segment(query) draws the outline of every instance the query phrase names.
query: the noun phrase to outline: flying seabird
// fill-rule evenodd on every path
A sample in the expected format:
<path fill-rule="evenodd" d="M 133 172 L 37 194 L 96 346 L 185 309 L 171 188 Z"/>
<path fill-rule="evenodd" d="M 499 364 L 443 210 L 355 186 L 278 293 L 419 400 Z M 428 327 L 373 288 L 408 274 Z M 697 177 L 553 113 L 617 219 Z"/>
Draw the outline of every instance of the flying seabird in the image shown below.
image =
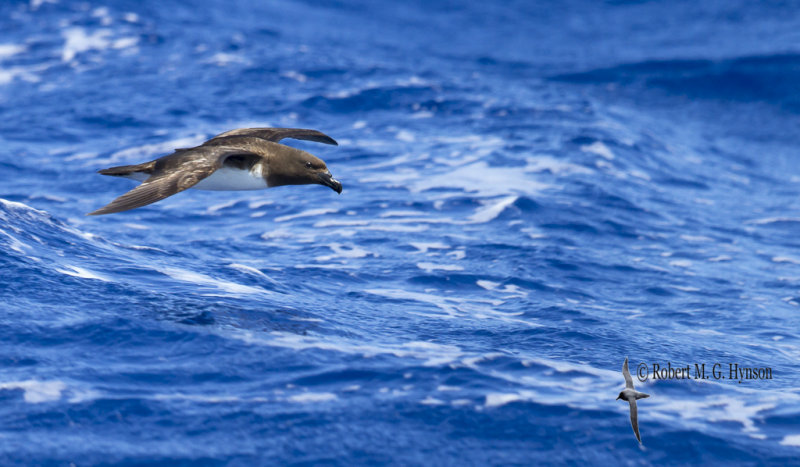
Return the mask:
<path fill-rule="evenodd" d="M 216 136 L 197 147 L 176 149 L 174 153 L 146 163 L 116 167 L 100 170 L 100 174 L 134 179 L 143 183 L 102 208 L 87 215 L 99 215 L 121 212 L 141 207 L 158 201 L 190 188 L 219 191 L 224 190 L 254 190 L 286 185 L 319 184 L 329 187 L 340 194 L 342 190 L 342 184 L 332 176 L 324 161 L 304 151 L 278 143 L 285 138 L 314 141 L 326 144 L 339 145 L 335 140 L 317 130 L 281 128 L 244 128 L 229 131 Z"/>
<path fill-rule="evenodd" d="M 626 384 L 626 388 L 618 395 L 617 400 L 622 399 L 630 403 L 630 418 L 633 430 L 639 443 L 641 444 L 641 439 L 638 424 L 638 416 L 636 400 L 650 397 L 649 395 L 635 390 L 632 378 L 628 368 L 628 359 L 627 356 L 622 367 L 622 371 Z"/>

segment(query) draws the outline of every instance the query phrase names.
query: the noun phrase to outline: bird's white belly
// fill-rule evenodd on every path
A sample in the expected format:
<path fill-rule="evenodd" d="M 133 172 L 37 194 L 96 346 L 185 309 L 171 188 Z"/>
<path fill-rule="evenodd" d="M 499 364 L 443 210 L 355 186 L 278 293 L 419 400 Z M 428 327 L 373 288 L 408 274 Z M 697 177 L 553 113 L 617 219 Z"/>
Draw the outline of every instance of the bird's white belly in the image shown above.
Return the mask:
<path fill-rule="evenodd" d="M 266 181 L 259 170 L 249 171 L 223 167 L 193 186 L 194 189 L 216 191 L 230 191 L 253 190 L 268 188 Z"/>

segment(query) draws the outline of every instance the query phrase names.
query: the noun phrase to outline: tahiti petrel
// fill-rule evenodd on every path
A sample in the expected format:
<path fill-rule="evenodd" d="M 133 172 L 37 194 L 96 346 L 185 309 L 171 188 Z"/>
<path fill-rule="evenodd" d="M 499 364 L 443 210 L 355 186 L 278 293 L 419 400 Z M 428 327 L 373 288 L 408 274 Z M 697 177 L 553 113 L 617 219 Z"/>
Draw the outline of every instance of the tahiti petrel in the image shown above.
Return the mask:
<path fill-rule="evenodd" d="M 335 140 L 317 130 L 280 128 L 243 128 L 225 132 L 194 148 L 178 149 L 173 153 L 146 163 L 116 167 L 100 170 L 99 174 L 130 178 L 144 183 L 119 197 L 106 206 L 88 214 L 95 215 L 115 213 L 141 207 L 158 201 L 190 188 L 205 190 L 254 190 L 286 185 L 318 184 L 328 186 L 338 193 L 342 192 L 342 184 L 332 176 L 324 161 L 304 151 L 278 143 L 281 139 L 288 138 L 313 141 L 327 144 L 338 145 Z"/>

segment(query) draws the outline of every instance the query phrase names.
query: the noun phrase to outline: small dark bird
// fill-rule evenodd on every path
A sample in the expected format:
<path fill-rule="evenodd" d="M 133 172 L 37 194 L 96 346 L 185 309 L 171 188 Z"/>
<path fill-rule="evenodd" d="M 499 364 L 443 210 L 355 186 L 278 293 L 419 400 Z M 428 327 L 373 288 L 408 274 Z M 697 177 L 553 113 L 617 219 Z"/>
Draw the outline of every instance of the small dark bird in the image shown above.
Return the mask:
<path fill-rule="evenodd" d="M 326 144 L 339 145 L 335 140 L 317 130 L 280 128 L 247 128 L 232 130 L 221 134 L 194 148 L 177 149 L 174 153 L 146 163 L 116 167 L 100 170 L 100 174 L 134 179 L 143 183 L 102 208 L 87 215 L 97 215 L 121 212 L 141 207 L 158 201 L 190 188 L 219 191 L 226 190 L 254 190 L 286 185 L 320 184 L 329 187 L 338 193 L 342 192 L 342 184 L 332 176 L 324 161 L 304 151 L 277 143 L 285 138 L 314 141 Z"/>
<path fill-rule="evenodd" d="M 635 390 L 632 378 L 628 368 L 628 360 L 627 356 L 622 367 L 622 371 L 626 384 L 626 388 L 618 395 L 617 400 L 621 399 L 629 402 L 630 408 L 630 418 L 633 430 L 638 441 L 641 445 L 641 439 L 638 424 L 638 413 L 636 400 L 650 397 L 649 395 Z"/>

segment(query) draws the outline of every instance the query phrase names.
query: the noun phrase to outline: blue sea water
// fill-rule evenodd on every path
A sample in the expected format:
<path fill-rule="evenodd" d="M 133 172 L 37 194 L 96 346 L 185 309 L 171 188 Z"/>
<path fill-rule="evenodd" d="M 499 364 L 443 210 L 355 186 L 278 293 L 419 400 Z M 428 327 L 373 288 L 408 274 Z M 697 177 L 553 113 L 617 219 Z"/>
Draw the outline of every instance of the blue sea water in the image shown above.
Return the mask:
<path fill-rule="evenodd" d="M 443 1 L 117 2 L 33 0 L 0 3 L 0 464 L 369 464 L 442 465 L 796 463 L 800 452 L 800 7 L 796 2 L 690 1 L 447 2 Z M 134 182 L 97 175 L 96 169 L 151 160 L 233 128 L 253 126 L 316 128 L 338 140 L 339 147 L 285 140 L 324 159 L 345 188 L 341 196 L 320 185 L 239 192 L 188 191 L 135 211 L 100 217 L 84 217 L 134 186 Z M 652 395 L 638 404 L 643 447 L 633 437 L 626 403 L 614 399 L 624 386 L 620 367 L 626 356 L 635 375 L 640 366 L 720 365 L 722 377 L 636 381 L 637 388 Z M 730 365 L 771 369 L 772 379 L 731 381 Z"/>

